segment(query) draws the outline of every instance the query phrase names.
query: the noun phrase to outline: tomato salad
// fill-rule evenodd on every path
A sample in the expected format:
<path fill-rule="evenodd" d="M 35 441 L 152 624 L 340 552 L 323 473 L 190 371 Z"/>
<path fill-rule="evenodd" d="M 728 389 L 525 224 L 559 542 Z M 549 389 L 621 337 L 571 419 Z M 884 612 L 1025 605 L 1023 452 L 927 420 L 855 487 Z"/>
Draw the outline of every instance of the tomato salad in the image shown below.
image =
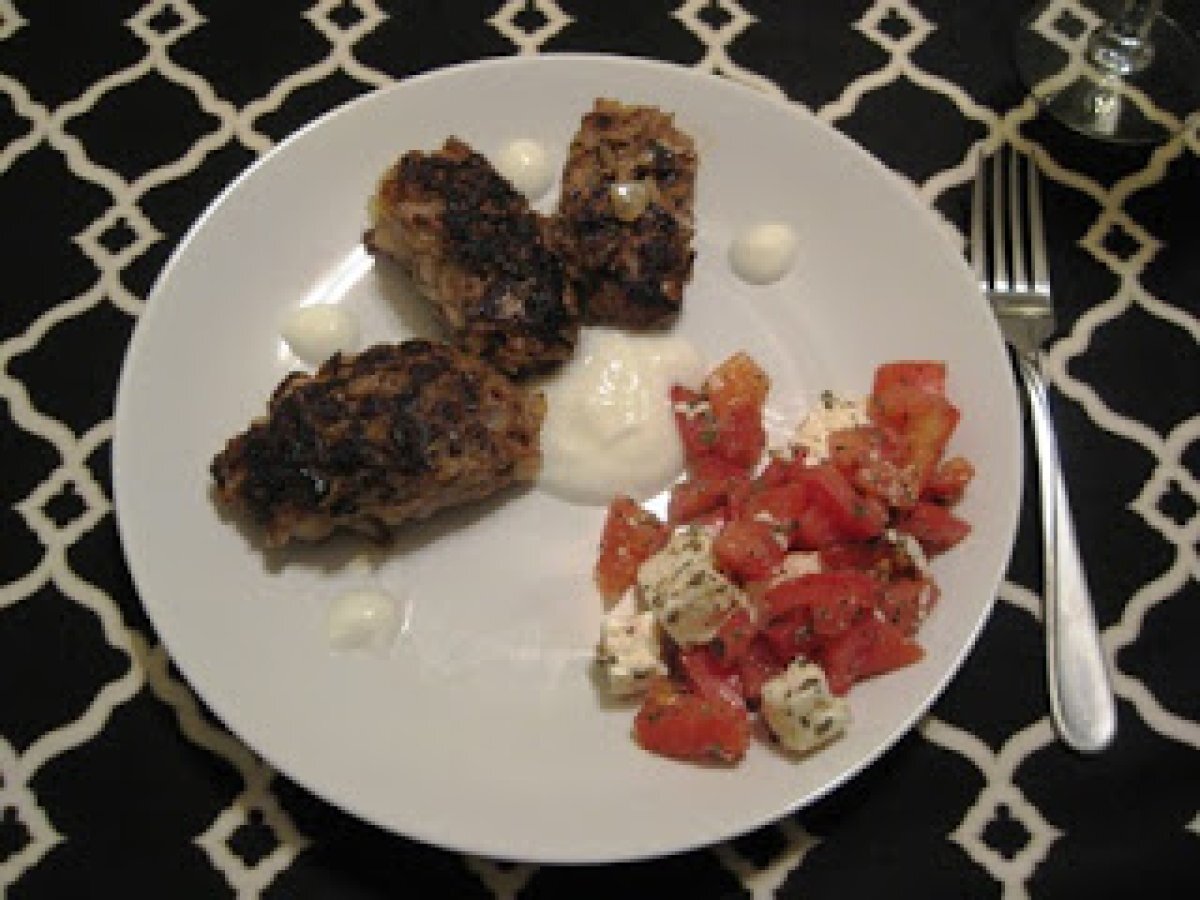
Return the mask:
<path fill-rule="evenodd" d="M 721 363 L 697 390 L 676 385 L 670 396 L 686 462 L 686 475 L 672 488 L 665 522 L 627 497 L 616 497 L 607 511 L 594 578 L 609 607 L 596 660 L 611 693 L 641 699 L 633 734 L 644 749 L 677 759 L 732 764 L 744 757 L 757 713 L 771 738 L 797 755 L 811 753 L 843 733 L 850 719 L 845 697 L 855 683 L 916 662 L 924 655 L 915 635 L 940 596 L 926 561 L 967 537 L 970 525 L 952 511 L 975 473 L 969 460 L 945 452 L 961 414 L 946 396 L 946 365 L 932 361 L 895 361 L 877 367 L 870 396 L 857 403 L 826 394 L 789 447 L 768 452 L 763 413 L 770 380 L 753 359 L 740 352 Z"/>

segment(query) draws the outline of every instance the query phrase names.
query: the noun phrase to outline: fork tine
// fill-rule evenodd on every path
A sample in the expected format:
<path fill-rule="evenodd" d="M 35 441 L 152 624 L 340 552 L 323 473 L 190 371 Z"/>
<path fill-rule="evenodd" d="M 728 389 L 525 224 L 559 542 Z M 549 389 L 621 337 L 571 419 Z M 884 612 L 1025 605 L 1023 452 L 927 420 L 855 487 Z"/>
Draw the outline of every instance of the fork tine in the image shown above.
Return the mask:
<path fill-rule="evenodd" d="M 989 275 L 986 259 L 986 232 L 984 206 L 986 187 L 987 157 L 980 147 L 976 168 L 972 194 L 970 237 L 970 258 L 977 282 L 982 290 L 986 291 L 990 288 Z"/>
<path fill-rule="evenodd" d="M 1004 212 L 1005 208 L 1003 185 L 1003 168 L 999 158 L 1002 149 L 992 163 L 992 201 L 991 205 L 992 219 L 992 291 L 1005 293 L 1010 290 L 1006 257 Z"/>
<path fill-rule="evenodd" d="M 1022 198 L 1022 187 L 1023 183 L 1021 154 L 1013 148 L 1008 153 L 1009 167 L 1008 189 L 1009 201 L 1008 207 L 1009 217 L 1009 236 L 1012 272 L 1011 290 L 1019 293 L 1029 291 L 1029 285 L 1026 274 L 1026 257 L 1024 233 L 1024 218 Z"/>
<path fill-rule="evenodd" d="M 1027 194 L 1027 202 L 1029 213 L 1030 242 L 1032 273 L 1032 290 L 1041 294 L 1049 294 L 1049 277 L 1040 187 L 1040 178 L 1038 168 L 1031 157 L 1027 162 L 1028 171 Z"/>

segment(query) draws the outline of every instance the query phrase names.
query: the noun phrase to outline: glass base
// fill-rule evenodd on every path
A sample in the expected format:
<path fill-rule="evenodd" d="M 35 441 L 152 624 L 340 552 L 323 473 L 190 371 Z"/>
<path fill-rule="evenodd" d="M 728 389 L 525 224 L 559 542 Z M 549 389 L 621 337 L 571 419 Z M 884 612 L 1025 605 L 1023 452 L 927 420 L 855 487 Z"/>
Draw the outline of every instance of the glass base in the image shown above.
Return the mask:
<path fill-rule="evenodd" d="M 1200 50 L 1194 40 L 1169 18 L 1158 15 L 1149 33 L 1150 49 L 1135 65 L 1121 65 L 1096 52 L 1096 45 L 1086 32 L 1071 34 L 1070 25 L 1084 25 L 1080 19 L 1072 23 L 1053 20 L 1045 7 L 1037 9 L 1022 25 L 1016 36 L 1015 59 L 1022 78 L 1043 109 L 1056 120 L 1083 134 L 1104 141 L 1135 144 L 1156 143 L 1170 139 L 1200 108 Z M 1105 7 L 1099 14 L 1111 13 L 1110 4 L 1080 2 L 1081 7 Z"/>

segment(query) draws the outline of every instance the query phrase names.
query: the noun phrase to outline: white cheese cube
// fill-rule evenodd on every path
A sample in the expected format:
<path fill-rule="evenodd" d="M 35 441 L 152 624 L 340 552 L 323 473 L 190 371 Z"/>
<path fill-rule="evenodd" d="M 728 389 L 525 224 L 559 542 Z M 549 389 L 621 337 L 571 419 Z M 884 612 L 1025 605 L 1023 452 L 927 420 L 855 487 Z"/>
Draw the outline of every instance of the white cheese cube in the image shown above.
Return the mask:
<path fill-rule="evenodd" d="M 849 400 L 827 391 L 822 394 L 819 405 L 807 415 L 799 425 L 795 441 L 806 450 L 806 460 L 813 463 L 822 462 L 829 458 L 828 438 L 832 432 L 869 423 L 865 400 Z"/>
<path fill-rule="evenodd" d="M 820 553 L 816 551 L 797 551 L 786 554 L 777 572 L 772 578 L 772 583 L 776 584 L 798 578 L 804 575 L 820 573 L 823 569 Z"/>
<path fill-rule="evenodd" d="M 786 670 L 765 683 L 762 688 L 762 715 L 771 731 L 784 747 L 796 754 L 810 753 L 844 733 L 850 719 L 849 707 L 845 700 L 830 694 L 824 673 L 817 665 L 797 660 L 792 662 Z"/>
<path fill-rule="evenodd" d="M 617 697 L 629 697 L 643 692 L 656 677 L 667 674 L 667 668 L 661 656 L 661 648 L 655 619 L 652 613 L 622 613 L 608 614 L 603 621 L 601 638 L 596 650 L 596 659 L 603 682 L 608 692 Z"/>
<path fill-rule="evenodd" d="M 741 589 L 716 569 L 712 553 L 713 536 L 700 527 L 690 526 L 674 533 L 665 547 L 641 564 L 637 577 L 639 593 L 646 608 L 653 612 L 662 628 L 682 647 L 709 642 L 727 618 L 744 600 Z"/>

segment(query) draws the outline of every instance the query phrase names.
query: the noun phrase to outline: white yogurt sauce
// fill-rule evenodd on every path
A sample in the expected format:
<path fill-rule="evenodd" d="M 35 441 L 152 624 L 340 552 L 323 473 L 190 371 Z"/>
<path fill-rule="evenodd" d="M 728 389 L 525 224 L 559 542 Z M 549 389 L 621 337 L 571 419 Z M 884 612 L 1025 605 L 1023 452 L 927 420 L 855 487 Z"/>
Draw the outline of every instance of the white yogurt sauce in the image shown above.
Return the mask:
<path fill-rule="evenodd" d="M 312 365 L 318 365 L 337 352 L 349 353 L 357 350 L 360 338 L 358 321 L 352 313 L 339 304 L 319 303 L 300 307 L 287 314 L 281 326 L 281 334 L 295 356 Z"/>
<path fill-rule="evenodd" d="M 358 588 L 345 591 L 336 597 L 330 607 L 326 621 L 328 642 L 331 648 L 338 650 L 370 650 L 378 653 L 386 651 L 392 644 L 404 624 L 396 598 L 385 590 L 374 588 Z"/>
<path fill-rule="evenodd" d="M 544 386 L 548 408 L 542 432 L 543 462 L 540 483 L 545 490 L 578 503 L 606 504 L 619 492 L 643 500 L 668 486 L 683 468 L 683 456 L 668 395 L 671 385 L 677 383 L 695 387 L 702 381 L 705 370 L 699 354 L 685 339 L 667 335 L 627 334 L 610 329 L 590 328 L 583 333 L 575 358 Z"/>
<path fill-rule="evenodd" d="M 731 267 L 740 278 L 749 283 L 759 285 L 771 283 L 780 279 L 790 270 L 796 257 L 797 237 L 793 228 L 786 223 L 778 221 L 767 221 L 755 225 L 741 232 L 734 240 L 730 248 L 729 258 Z"/>
<path fill-rule="evenodd" d="M 506 144 L 499 152 L 493 162 L 498 172 L 504 177 L 532 203 L 545 195 L 554 179 L 555 174 L 551 166 L 547 152 L 541 144 L 529 139 L 516 139 Z"/>

